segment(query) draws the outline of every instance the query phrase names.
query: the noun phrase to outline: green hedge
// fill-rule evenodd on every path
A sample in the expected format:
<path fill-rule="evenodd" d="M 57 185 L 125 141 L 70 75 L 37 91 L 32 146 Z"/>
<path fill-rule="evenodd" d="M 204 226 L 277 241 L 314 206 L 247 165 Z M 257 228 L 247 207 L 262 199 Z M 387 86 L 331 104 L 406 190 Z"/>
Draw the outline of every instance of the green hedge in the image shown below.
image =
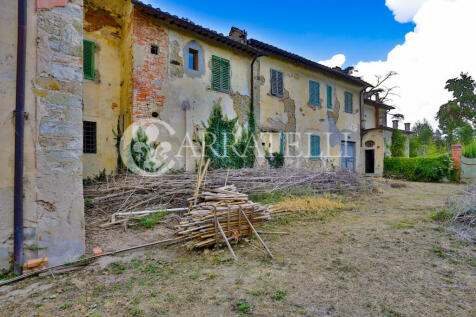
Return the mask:
<path fill-rule="evenodd" d="M 422 157 L 404 158 L 400 157 L 384 158 L 384 176 L 388 177 L 404 179 L 411 181 L 426 182 L 439 182 L 445 177 L 451 180 L 455 180 L 455 172 L 452 161 L 448 153 L 443 155 L 428 157 Z"/>

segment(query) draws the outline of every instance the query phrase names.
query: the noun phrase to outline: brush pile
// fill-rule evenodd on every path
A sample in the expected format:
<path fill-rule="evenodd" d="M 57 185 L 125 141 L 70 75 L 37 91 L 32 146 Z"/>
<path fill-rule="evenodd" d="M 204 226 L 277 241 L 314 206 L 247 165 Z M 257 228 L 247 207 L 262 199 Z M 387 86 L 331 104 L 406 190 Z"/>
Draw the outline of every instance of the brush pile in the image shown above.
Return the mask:
<path fill-rule="evenodd" d="M 115 176 L 106 176 L 104 180 L 99 181 L 91 185 L 85 186 L 84 191 L 85 200 L 87 204 L 87 216 L 106 216 L 116 212 L 126 212 L 139 210 L 187 207 L 187 199 L 196 193 L 197 173 L 168 174 L 155 177 L 146 177 L 125 173 Z M 300 169 L 242 169 L 240 170 L 228 170 L 208 171 L 202 182 L 201 186 L 205 188 L 215 188 L 220 187 L 227 183 L 234 184 L 239 192 L 246 194 L 260 195 L 265 193 L 284 192 L 289 192 L 296 189 L 305 189 L 308 195 L 323 193 L 359 193 L 373 190 L 373 182 L 357 174 L 349 172 L 323 172 Z"/>
<path fill-rule="evenodd" d="M 188 199 L 191 206 L 189 212 L 182 218 L 180 223 L 176 228 L 176 236 L 184 238 L 189 241 L 189 247 L 194 248 L 203 248 L 212 246 L 221 242 L 225 242 L 223 236 L 227 236 L 228 242 L 238 242 L 241 236 L 247 236 L 251 237 L 253 233 L 251 223 L 253 227 L 269 220 L 270 216 L 267 207 L 260 205 L 249 200 L 246 194 L 239 193 L 235 186 L 231 185 L 218 188 L 213 190 L 207 189 L 203 189 L 200 194 Z"/>

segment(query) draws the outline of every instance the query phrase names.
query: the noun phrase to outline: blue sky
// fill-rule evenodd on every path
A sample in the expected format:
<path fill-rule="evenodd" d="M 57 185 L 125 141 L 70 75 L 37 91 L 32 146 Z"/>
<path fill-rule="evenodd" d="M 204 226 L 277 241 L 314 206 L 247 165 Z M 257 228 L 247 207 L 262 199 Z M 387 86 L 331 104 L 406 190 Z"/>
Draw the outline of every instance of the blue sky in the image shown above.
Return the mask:
<path fill-rule="evenodd" d="M 249 37 L 275 45 L 316 61 L 329 59 L 336 54 L 344 54 L 347 60 L 344 66 L 353 65 L 360 61 L 366 61 L 385 60 L 388 53 L 397 45 L 403 43 L 405 34 L 413 30 L 415 26 L 412 22 L 403 24 L 395 21 L 393 14 L 385 4 L 385 0 L 317 0 L 311 1 L 297 0 L 291 1 L 267 0 L 255 1 L 251 0 L 231 1 L 210 0 L 206 1 L 144 0 L 154 6 L 178 16 L 188 18 L 197 23 L 227 35 L 231 26 L 247 29 Z"/>

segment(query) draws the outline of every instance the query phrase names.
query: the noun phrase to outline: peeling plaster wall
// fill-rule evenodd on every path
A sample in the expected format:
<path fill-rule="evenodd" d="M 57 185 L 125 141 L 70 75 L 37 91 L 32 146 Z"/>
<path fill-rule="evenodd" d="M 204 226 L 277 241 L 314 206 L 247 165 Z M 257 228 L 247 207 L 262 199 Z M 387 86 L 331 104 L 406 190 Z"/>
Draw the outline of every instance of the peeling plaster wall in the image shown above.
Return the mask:
<path fill-rule="evenodd" d="M 25 260 L 45 256 L 49 257 L 51 266 L 77 258 L 84 253 L 84 223 L 82 189 L 82 27 L 83 8 L 81 0 L 74 0 L 69 2 L 59 2 L 54 6 L 42 7 L 43 1 L 38 1 L 38 7 L 35 11 L 35 1 L 28 1 L 28 13 L 25 111 L 28 115 L 25 125 L 24 162 L 24 230 Z M 0 226 L 0 269 L 8 267 L 9 253 L 13 251 L 13 178 L 14 156 L 14 125 L 13 112 L 15 108 L 17 20 L 17 2 L 1 0 L 0 25 L 3 34 L 0 40 L 0 97 L 2 104 L 0 111 L 1 146 L 0 163 L 4 167 L 0 173 L 0 216 L 2 220 Z"/>
<path fill-rule="evenodd" d="M 369 129 L 376 128 L 376 124 L 375 126 L 376 120 L 376 111 L 375 106 L 364 104 L 364 112 L 363 119 L 365 120 L 364 123 L 364 129 Z"/>
<path fill-rule="evenodd" d="M 366 133 L 363 137 L 363 146 L 361 152 L 362 159 L 363 163 L 363 172 L 365 172 L 365 150 L 375 150 L 375 173 L 372 175 L 379 177 L 383 176 L 384 157 L 390 156 L 391 132 L 384 130 L 377 130 Z M 369 140 L 374 142 L 374 146 L 369 148 L 366 144 Z"/>
<path fill-rule="evenodd" d="M 274 132 L 277 136 L 271 137 L 263 135 L 262 141 L 269 152 L 278 152 L 280 148 L 279 135 L 281 131 L 295 133 L 299 135 L 287 137 L 285 148 L 285 152 L 297 156 L 303 154 L 304 158 L 286 159 L 286 165 L 317 170 L 336 170 L 340 169 L 341 140 L 345 140 L 343 133 L 347 133 L 347 141 L 356 143 L 356 171 L 361 171 L 362 167 L 359 151 L 360 145 L 360 87 L 352 85 L 272 56 L 260 58 L 260 81 L 256 84 L 260 85 L 259 102 L 259 117 L 257 121 L 261 130 L 267 133 Z M 271 95 L 270 80 L 270 72 L 272 68 L 283 72 L 284 90 L 284 98 L 279 98 Z M 310 159 L 309 134 L 317 134 L 321 136 L 321 150 L 322 154 L 320 159 Z M 320 82 L 320 106 L 309 105 L 309 80 Z M 344 112 L 344 94 L 346 90 L 353 94 L 353 114 Z M 327 85 L 331 85 L 333 89 L 333 109 L 327 109 Z M 270 148 L 268 140 L 276 140 Z"/>
<path fill-rule="evenodd" d="M 122 130 L 124 118 L 122 109 L 129 107 L 128 102 L 121 101 L 122 89 L 128 89 L 124 85 L 123 73 L 130 73 L 130 69 L 124 70 L 123 42 L 128 40 L 124 26 L 130 19 L 128 6 L 124 0 L 89 0 L 85 2 L 84 17 L 84 39 L 89 40 L 95 43 L 95 80 L 84 79 L 84 105 L 83 120 L 97 122 L 97 154 L 83 154 L 83 177 L 93 177 L 105 169 L 108 174 L 116 171 L 118 155 L 116 145 L 116 138 L 114 134 L 119 126 Z"/>
<path fill-rule="evenodd" d="M 134 16 L 133 73 L 133 97 L 132 116 L 134 121 L 144 118 L 150 118 L 153 112 L 157 112 L 160 119 L 172 125 L 175 133 L 170 140 L 172 146 L 171 153 L 180 153 L 183 157 L 178 159 L 176 168 L 183 168 L 185 164 L 184 158 L 184 150 L 180 151 L 181 144 L 186 132 L 191 137 L 196 136 L 202 128 L 202 122 L 207 122 L 214 104 L 221 104 L 224 114 L 233 119 L 238 115 L 240 124 L 245 124 L 250 102 L 250 73 L 252 57 L 238 53 L 228 48 L 214 44 L 205 39 L 162 24 L 156 20 L 135 11 Z M 231 86 L 230 93 L 214 92 L 211 87 L 211 64 L 212 54 L 230 60 L 231 70 Z M 194 72 L 188 69 L 188 51 L 185 47 L 200 48 L 203 55 L 203 65 L 199 60 L 199 72 Z M 184 102 L 188 103 L 191 107 L 187 114 L 187 127 L 185 127 L 185 114 L 181 107 Z M 159 46 L 159 55 L 151 55 L 150 50 L 151 43 Z M 187 169 L 192 170 L 196 164 L 194 159 L 189 159 Z M 192 151 L 188 149 L 188 157 L 192 156 Z"/>

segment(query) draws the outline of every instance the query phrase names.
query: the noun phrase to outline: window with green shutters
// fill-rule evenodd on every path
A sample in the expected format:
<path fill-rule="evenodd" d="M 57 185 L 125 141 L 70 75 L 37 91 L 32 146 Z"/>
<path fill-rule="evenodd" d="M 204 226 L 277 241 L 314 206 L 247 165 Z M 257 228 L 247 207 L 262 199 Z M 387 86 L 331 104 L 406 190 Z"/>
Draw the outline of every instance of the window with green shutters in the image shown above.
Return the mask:
<path fill-rule="evenodd" d="M 277 70 L 271 69 L 271 75 L 270 73 L 271 81 L 270 79 L 271 89 L 271 95 L 283 98 L 283 72 Z"/>
<path fill-rule="evenodd" d="M 212 56 L 212 90 L 228 93 L 230 89 L 230 61 L 216 56 Z"/>
<path fill-rule="evenodd" d="M 330 110 L 333 106 L 332 101 L 332 86 L 328 85 L 327 88 L 327 106 Z"/>
<path fill-rule="evenodd" d="M 320 156 L 321 151 L 320 150 L 320 136 L 316 135 L 311 135 L 310 138 L 310 157 L 313 158 L 319 158 Z"/>
<path fill-rule="evenodd" d="M 345 109 L 344 109 L 346 113 L 352 113 L 353 111 L 353 97 L 352 93 L 348 92 L 345 92 Z"/>
<path fill-rule="evenodd" d="M 95 64 L 94 60 L 95 50 L 95 43 L 90 41 L 84 40 L 83 43 L 83 69 L 84 77 L 85 79 L 94 80 L 95 78 Z"/>
<path fill-rule="evenodd" d="M 320 84 L 317 82 L 313 81 L 309 81 L 309 104 L 312 105 L 319 106 L 320 104 Z"/>

